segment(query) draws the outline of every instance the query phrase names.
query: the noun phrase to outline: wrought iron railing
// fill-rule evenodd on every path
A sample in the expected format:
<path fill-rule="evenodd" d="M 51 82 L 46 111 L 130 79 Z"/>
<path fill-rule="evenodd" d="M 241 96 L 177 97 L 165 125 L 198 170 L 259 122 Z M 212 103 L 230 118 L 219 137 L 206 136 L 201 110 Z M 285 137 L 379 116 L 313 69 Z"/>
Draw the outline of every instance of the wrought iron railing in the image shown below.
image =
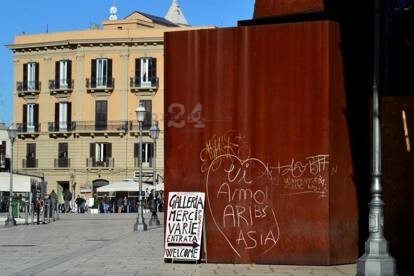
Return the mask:
<path fill-rule="evenodd" d="M 129 131 L 135 132 L 139 131 L 139 123 L 135 121 L 129 121 Z M 148 131 L 150 128 L 152 124 L 150 120 L 147 120 L 142 123 L 142 130 L 144 131 Z"/>
<path fill-rule="evenodd" d="M 128 130 L 128 121 L 76 121 L 74 126 L 76 130 L 80 132 L 85 131 L 102 131 L 121 132 L 127 132 Z"/>
<path fill-rule="evenodd" d="M 62 157 L 60 158 L 54 159 L 54 167 L 57 168 L 69 168 L 70 166 L 70 159 L 66 157 Z"/>
<path fill-rule="evenodd" d="M 142 162 L 142 167 L 145 168 L 152 168 L 153 159 L 154 158 L 150 157 L 149 160 L 146 160 Z M 139 159 L 138 157 L 134 157 L 134 166 L 135 168 L 139 168 Z"/>
<path fill-rule="evenodd" d="M 25 124 L 21 123 L 17 123 L 16 126 L 17 132 L 20 133 L 37 133 L 39 132 L 41 128 L 41 124 L 39 123 L 35 123 L 32 125 Z"/>
<path fill-rule="evenodd" d="M 32 158 L 26 158 L 28 159 L 23 159 L 22 162 L 22 167 L 25 168 L 37 168 L 38 166 L 38 159 Z"/>
<path fill-rule="evenodd" d="M 106 90 L 113 90 L 115 81 L 114 78 L 86 78 L 86 88 L 89 90 L 101 90 L 99 89 Z"/>
<path fill-rule="evenodd" d="M 100 160 L 98 160 L 95 158 L 87 158 L 86 161 L 86 166 L 89 168 L 101 167 L 108 168 L 113 168 L 114 166 L 114 158 L 110 157 L 107 157 Z"/>
<path fill-rule="evenodd" d="M 40 92 L 41 88 L 41 82 L 39 81 L 24 81 L 20 82 L 17 82 L 16 84 L 17 92 L 21 93 L 22 92 L 28 92 L 33 93 Z"/>
<path fill-rule="evenodd" d="M 49 88 L 52 92 L 65 91 L 72 91 L 74 86 L 74 81 L 73 79 L 71 80 L 67 80 L 65 85 L 64 83 L 63 85 L 64 81 L 58 80 L 49 80 Z"/>
<path fill-rule="evenodd" d="M 157 77 L 151 77 L 148 82 L 143 82 L 141 77 L 136 77 L 134 78 L 130 78 L 130 87 L 131 89 L 142 90 L 157 90 L 159 86 L 159 78 Z"/>
<path fill-rule="evenodd" d="M 76 122 L 66 122 L 66 127 L 66 129 L 64 126 L 65 124 L 63 124 L 59 122 L 49 122 L 48 125 L 48 131 L 51 132 L 70 132 L 75 130 L 76 128 Z"/>

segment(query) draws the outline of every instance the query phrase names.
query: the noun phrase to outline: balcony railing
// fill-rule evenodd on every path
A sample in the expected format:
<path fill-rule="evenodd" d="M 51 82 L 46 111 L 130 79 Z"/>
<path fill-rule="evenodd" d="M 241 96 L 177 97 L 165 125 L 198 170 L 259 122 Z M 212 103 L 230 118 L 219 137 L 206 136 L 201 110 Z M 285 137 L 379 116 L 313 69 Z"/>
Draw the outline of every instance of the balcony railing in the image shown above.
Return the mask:
<path fill-rule="evenodd" d="M 120 132 L 127 132 L 128 130 L 128 121 L 77 121 L 75 125 L 76 131 L 78 132 L 99 131 Z"/>
<path fill-rule="evenodd" d="M 69 168 L 70 166 L 70 159 L 66 157 L 62 157 L 60 158 L 54 159 L 54 167 L 57 168 Z"/>
<path fill-rule="evenodd" d="M 159 86 L 159 78 L 157 77 L 152 77 L 149 82 L 142 82 L 140 77 L 136 77 L 134 78 L 130 78 L 130 89 L 135 92 L 136 91 L 154 91 L 158 90 Z"/>
<path fill-rule="evenodd" d="M 113 168 L 114 166 L 114 158 L 108 157 L 106 158 L 101 159 L 103 160 L 96 160 L 96 158 L 87 158 L 86 161 L 86 166 L 89 168 Z"/>
<path fill-rule="evenodd" d="M 138 122 L 134 121 L 129 121 L 129 130 L 132 132 L 138 132 L 139 130 L 139 126 Z M 142 129 L 143 131 L 147 131 L 149 130 L 151 126 L 151 122 L 149 121 L 144 121 L 142 125 Z"/>
<path fill-rule="evenodd" d="M 97 92 L 101 91 L 108 92 L 112 92 L 114 88 L 114 84 L 115 82 L 114 78 L 90 78 L 92 79 L 87 78 L 86 81 L 86 88 L 88 92 Z"/>
<path fill-rule="evenodd" d="M 41 82 L 39 81 L 24 81 L 22 82 L 17 82 L 16 85 L 18 96 L 33 95 L 39 94 L 41 89 Z"/>
<path fill-rule="evenodd" d="M 31 125 L 20 123 L 16 123 L 17 133 L 26 133 L 28 134 L 33 133 L 37 133 L 39 132 L 41 128 L 41 124 L 39 123 Z"/>
<path fill-rule="evenodd" d="M 32 158 L 26 158 L 28 159 L 23 159 L 22 162 L 22 167 L 25 168 L 37 168 L 38 166 L 38 159 Z"/>
<path fill-rule="evenodd" d="M 145 168 L 152 168 L 153 159 L 154 158 L 150 157 L 149 160 L 144 160 L 142 163 L 142 167 Z M 139 168 L 139 159 L 138 157 L 134 157 L 134 166 L 135 168 Z"/>
<path fill-rule="evenodd" d="M 59 123 L 53 122 L 49 122 L 48 125 L 48 131 L 51 132 L 60 132 L 62 133 L 74 131 L 76 128 L 76 122 L 66 122 L 66 127 L 65 129 L 64 124 L 57 122 Z"/>
<path fill-rule="evenodd" d="M 74 84 L 74 80 L 73 79 L 71 80 L 67 80 L 66 84 L 65 86 L 64 81 L 58 80 L 49 80 L 49 88 L 50 92 L 52 95 L 62 93 L 68 93 L 73 91 Z"/>

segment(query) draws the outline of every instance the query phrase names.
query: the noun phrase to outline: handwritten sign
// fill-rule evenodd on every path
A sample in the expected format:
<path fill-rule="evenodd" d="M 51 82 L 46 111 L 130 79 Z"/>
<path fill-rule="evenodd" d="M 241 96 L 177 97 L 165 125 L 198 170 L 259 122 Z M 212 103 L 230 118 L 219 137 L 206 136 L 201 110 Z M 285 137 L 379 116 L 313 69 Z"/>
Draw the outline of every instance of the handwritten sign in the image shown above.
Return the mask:
<path fill-rule="evenodd" d="M 167 220 L 165 240 L 165 245 L 164 258 L 170 259 L 189 260 L 200 260 L 200 248 L 202 235 L 205 200 L 205 194 L 201 192 L 170 192 L 168 199 Z"/>

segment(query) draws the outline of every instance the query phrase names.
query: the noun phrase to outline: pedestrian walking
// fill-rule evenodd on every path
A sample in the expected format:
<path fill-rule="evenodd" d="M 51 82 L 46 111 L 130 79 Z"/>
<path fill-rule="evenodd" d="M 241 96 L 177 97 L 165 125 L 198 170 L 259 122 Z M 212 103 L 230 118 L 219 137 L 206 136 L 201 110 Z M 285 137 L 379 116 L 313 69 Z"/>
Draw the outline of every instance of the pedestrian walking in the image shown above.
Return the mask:
<path fill-rule="evenodd" d="M 64 201 L 65 213 L 67 213 L 71 210 L 70 206 L 70 202 L 72 199 L 72 193 L 68 190 L 67 189 L 64 195 Z"/>

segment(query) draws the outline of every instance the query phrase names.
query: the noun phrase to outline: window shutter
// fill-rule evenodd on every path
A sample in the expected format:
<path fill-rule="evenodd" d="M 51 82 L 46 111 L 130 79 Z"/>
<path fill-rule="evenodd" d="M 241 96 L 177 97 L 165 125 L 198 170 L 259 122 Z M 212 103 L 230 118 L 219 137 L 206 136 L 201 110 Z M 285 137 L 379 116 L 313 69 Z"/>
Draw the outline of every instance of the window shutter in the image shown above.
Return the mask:
<path fill-rule="evenodd" d="M 55 131 L 59 130 L 59 103 L 55 103 L 55 124 L 54 129 Z"/>
<path fill-rule="evenodd" d="M 71 117 L 71 102 L 68 102 L 67 105 L 67 121 L 68 129 L 71 130 L 72 130 L 72 125 L 71 127 L 72 122 Z"/>
<path fill-rule="evenodd" d="M 142 59 L 138 58 L 136 59 L 135 60 L 135 83 L 138 84 L 142 81 L 140 79 L 141 73 L 141 60 Z"/>
<path fill-rule="evenodd" d="M 69 88 L 73 88 L 72 85 L 72 71 L 71 73 L 72 67 L 72 62 L 71 60 L 67 60 L 67 80 Z"/>
<path fill-rule="evenodd" d="M 27 104 L 24 104 L 23 107 L 23 131 L 26 132 L 27 130 Z"/>
<path fill-rule="evenodd" d="M 139 144 L 138 143 L 134 143 L 134 158 L 138 158 L 140 156 L 138 155 L 139 149 Z"/>
<path fill-rule="evenodd" d="M 35 90 L 38 91 L 40 90 L 39 79 L 39 72 L 40 66 L 39 68 L 39 63 L 36 62 L 35 65 Z"/>
<path fill-rule="evenodd" d="M 96 59 L 92 59 L 91 62 L 91 80 L 90 84 L 92 88 L 95 88 L 96 86 L 96 61 L 97 63 Z"/>
<path fill-rule="evenodd" d="M 32 158 L 31 157 L 31 144 L 26 144 L 26 159 Z"/>
<path fill-rule="evenodd" d="M 90 143 L 90 158 L 95 158 L 95 143 Z"/>
<path fill-rule="evenodd" d="M 112 59 L 108 59 L 108 69 L 107 73 L 108 71 L 107 78 L 107 86 L 112 87 L 113 84 L 112 79 Z"/>
<path fill-rule="evenodd" d="M 39 131 L 39 104 L 35 104 L 34 107 L 34 120 L 35 130 L 36 132 Z"/>
<path fill-rule="evenodd" d="M 60 61 L 56 61 L 55 64 L 55 77 L 54 88 L 55 88 L 59 85 L 60 88 L 60 84 Z"/>
<path fill-rule="evenodd" d="M 28 64 L 26 63 L 27 64 L 23 64 L 23 91 L 27 91 L 28 81 L 28 77 L 27 72 Z"/>
<path fill-rule="evenodd" d="M 156 78 L 156 63 L 157 59 L 155 58 L 151 58 L 150 61 L 150 65 L 149 72 L 150 80 L 153 86 L 154 84 L 155 86 Z"/>
<path fill-rule="evenodd" d="M 111 158 L 112 156 L 112 143 L 107 143 L 106 146 L 107 146 L 107 150 L 106 157 Z"/>

